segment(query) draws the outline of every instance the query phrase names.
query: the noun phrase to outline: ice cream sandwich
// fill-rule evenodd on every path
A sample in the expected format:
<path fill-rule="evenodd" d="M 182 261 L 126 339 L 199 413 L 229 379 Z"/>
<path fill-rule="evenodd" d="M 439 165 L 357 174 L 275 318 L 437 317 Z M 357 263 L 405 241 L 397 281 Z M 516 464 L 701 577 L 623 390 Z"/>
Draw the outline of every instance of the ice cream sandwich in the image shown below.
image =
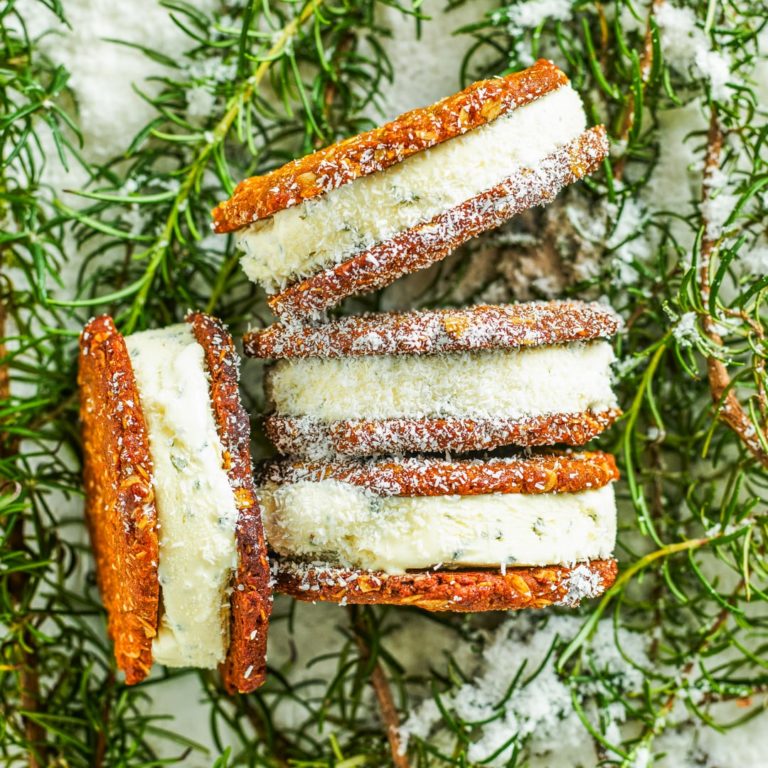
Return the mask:
<path fill-rule="evenodd" d="M 617 570 L 612 554 L 616 535 L 616 509 L 612 483 L 619 476 L 613 458 L 605 453 L 562 453 L 470 460 L 426 458 L 394 458 L 336 462 L 282 461 L 269 464 L 260 472 L 259 491 L 278 590 L 302 600 L 413 606 L 435 611 L 482 611 L 578 604 L 582 598 L 595 597 L 612 584 Z"/>
<path fill-rule="evenodd" d="M 194 312 L 182 324 L 123 337 L 107 315 L 89 321 L 81 336 L 79 371 L 87 518 L 95 556 L 97 581 L 106 610 L 118 668 L 124 671 L 128 685 L 145 679 L 154 661 L 169 665 L 221 669 L 225 685 L 231 691 L 251 691 L 264 681 L 267 627 L 271 606 L 269 569 L 261 517 L 254 490 L 249 445 L 249 421 L 238 394 L 239 362 L 229 334 L 216 319 Z"/>
<path fill-rule="evenodd" d="M 348 316 L 318 326 L 278 324 L 248 333 L 243 340 L 246 354 L 275 361 L 265 376 L 269 413 L 265 422 L 266 432 L 281 454 L 317 459 L 415 452 L 470 452 L 512 444 L 521 446 L 582 445 L 616 420 L 620 413 L 611 386 L 612 347 L 608 340 L 617 330 L 620 322 L 612 310 L 604 305 L 575 302 L 551 302 Z"/>
<path fill-rule="evenodd" d="M 609 151 L 604 127 L 588 128 L 582 101 L 560 69 L 544 59 L 523 71 L 477 83 L 429 107 L 413 110 L 378 128 L 340 142 L 267 173 L 239 183 L 230 199 L 213 210 L 215 232 L 234 232 L 244 254 L 241 263 L 250 279 L 266 288 L 270 307 L 282 319 L 307 319 L 341 302 L 346 296 L 381 289 L 400 276 L 424 268 L 441 259 L 463 243 L 530 207 L 550 201 L 561 189 L 594 171 Z"/>

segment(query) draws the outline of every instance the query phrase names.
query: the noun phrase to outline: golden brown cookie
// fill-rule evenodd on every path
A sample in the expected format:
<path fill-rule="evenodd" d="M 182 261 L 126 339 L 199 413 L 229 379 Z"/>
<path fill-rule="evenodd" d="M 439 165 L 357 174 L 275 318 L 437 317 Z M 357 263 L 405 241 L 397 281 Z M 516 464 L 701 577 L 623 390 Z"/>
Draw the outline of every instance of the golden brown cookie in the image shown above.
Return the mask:
<path fill-rule="evenodd" d="M 524 168 L 512 174 L 502 183 L 376 245 L 357 253 L 349 259 L 289 285 L 281 292 L 268 296 L 268 303 L 273 312 L 283 320 L 303 321 L 339 304 L 346 296 L 367 293 L 389 285 L 401 276 L 427 267 L 443 259 L 462 244 L 484 232 L 499 226 L 514 216 L 530 208 L 551 201 L 561 189 L 594 172 L 608 153 L 608 139 L 603 125 L 584 132 L 576 139 L 542 160 L 535 169 Z"/>
<path fill-rule="evenodd" d="M 305 601 L 324 601 L 345 604 L 382 604 L 415 607 L 430 611 L 472 612 L 502 610 L 515 610 L 553 606 L 576 607 L 582 599 L 597 597 L 612 585 L 617 575 L 617 562 L 611 559 L 578 563 L 571 566 L 557 565 L 538 567 L 507 568 L 505 572 L 498 570 L 428 570 L 398 575 L 345 569 L 318 563 L 307 564 L 276 557 L 273 562 L 277 591 Z"/>
<path fill-rule="evenodd" d="M 152 466 L 146 429 L 137 388 L 125 343 L 109 316 L 101 316 L 90 321 L 81 334 L 78 381 L 80 388 L 80 413 L 82 423 L 86 517 L 93 547 L 98 585 L 108 616 L 108 630 L 113 641 L 118 668 L 124 671 L 128 685 L 139 682 L 147 676 L 152 664 L 152 641 L 157 631 L 159 604 L 157 516 L 152 485 Z"/>
<path fill-rule="evenodd" d="M 238 389 L 239 361 L 231 336 L 219 320 L 201 313 L 191 313 L 187 318 L 198 342 L 203 347 L 210 380 L 211 400 L 214 416 L 224 452 L 225 468 L 238 506 L 239 516 L 236 534 L 238 553 L 238 566 L 233 580 L 230 601 L 230 644 L 221 675 L 229 692 L 251 692 L 265 681 L 267 633 L 272 603 L 269 566 L 260 511 L 255 494 L 250 453 L 250 425 L 248 415 L 241 402 Z"/>
<path fill-rule="evenodd" d="M 619 330 L 620 320 L 612 309 L 604 304 L 575 301 L 552 301 L 497 305 L 478 305 L 456 309 L 419 310 L 347 316 L 319 325 L 301 325 L 276 323 L 263 329 L 254 330 L 244 335 L 244 352 L 250 356 L 265 359 L 303 358 L 310 357 L 332 358 L 362 356 L 432 354 L 518 348 L 610 338 Z"/>
<path fill-rule="evenodd" d="M 214 230 L 219 233 L 234 231 L 284 209 L 324 194 L 356 179 L 388 168 L 412 155 L 486 124 L 508 111 L 524 105 L 567 83 L 567 77 L 551 61 L 541 60 L 526 70 L 501 77 L 477 82 L 431 106 L 413 110 L 374 130 L 349 138 L 294 161 L 269 173 L 240 182 L 229 200 L 220 204 L 213 210 Z"/>
<path fill-rule="evenodd" d="M 306 417 L 295 417 L 272 414 L 265 419 L 265 432 L 282 455 L 316 458 L 374 456 L 390 453 L 419 453 L 468 452 L 493 449 L 507 445 L 535 447 L 561 444 L 575 446 L 584 445 L 612 425 L 621 414 L 619 408 L 601 411 L 589 411 L 514 419 L 467 419 L 438 417 L 387 419 L 353 419 L 324 422 Z"/>
<path fill-rule="evenodd" d="M 152 476 L 153 469 L 145 419 L 141 409 L 141 399 L 125 341 L 107 316 L 90 321 L 81 337 L 79 382 L 81 390 L 87 518 L 93 544 L 99 586 L 108 615 L 109 634 L 113 638 L 118 667 L 125 672 L 128 685 L 146 678 L 152 665 L 152 642 L 157 632 L 162 597 L 158 576 L 159 548 Z M 249 420 L 238 395 L 238 360 L 231 337 L 219 321 L 201 313 L 191 313 L 186 319 L 203 351 L 209 382 L 210 403 L 223 451 L 224 469 L 234 494 L 239 516 L 235 533 L 238 565 L 232 581 L 228 653 L 221 670 L 228 691 L 248 692 L 262 684 L 266 673 L 266 637 L 271 605 L 270 576 L 260 512 L 254 489 L 249 449 Z"/>

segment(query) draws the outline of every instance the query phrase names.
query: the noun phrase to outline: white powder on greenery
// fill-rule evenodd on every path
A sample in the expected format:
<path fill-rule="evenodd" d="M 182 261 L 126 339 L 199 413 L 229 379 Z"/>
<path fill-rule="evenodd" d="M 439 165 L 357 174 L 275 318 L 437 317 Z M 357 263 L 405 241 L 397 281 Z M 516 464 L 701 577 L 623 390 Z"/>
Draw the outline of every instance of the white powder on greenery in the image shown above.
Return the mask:
<path fill-rule="evenodd" d="M 542 627 L 540 618 L 530 615 L 511 615 L 490 638 L 473 679 L 441 697 L 441 704 L 454 717 L 472 726 L 473 740 L 468 751 L 468 760 L 493 767 L 507 765 L 517 742 L 530 756 L 524 764 L 530 768 L 590 768 L 598 764 L 594 740 L 577 715 L 572 702 L 575 695 L 587 717 L 609 745 L 617 746 L 638 734 L 634 726 L 628 719 L 625 704 L 642 697 L 649 670 L 659 667 L 648 656 L 654 635 L 613 626 L 612 620 L 600 621 L 587 649 L 587 667 L 598 674 L 592 680 L 570 683 L 556 672 L 557 653 L 549 654 L 553 642 L 567 643 L 581 627 L 582 619 L 572 616 L 550 616 Z M 651 743 L 635 745 L 626 764 L 635 768 L 759 768 L 768 747 L 768 713 L 762 711 L 763 701 L 717 704 L 711 713 L 721 722 L 733 721 L 750 708 L 759 715 L 747 725 L 723 733 L 692 718 L 681 697 L 669 714 L 667 727 Z M 451 744 L 452 733 L 445 726 L 437 703 L 431 697 L 412 709 L 400 730 L 403 739 L 421 738 L 433 745 Z M 523 663 L 525 667 L 513 693 L 503 701 Z M 605 747 L 608 758 L 620 758 L 610 747 Z M 542 667 L 529 683 L 525 681 Z"/>
<path fill-rule="evenodd" d="M 425 0 L 418 9 L 431 19 L 422 22 L 419 37 L 413 16 L 404 14 L 396 7 L 377 3 L 375 21 L 392 34 L 380 41 L 394 69 L 392 82 L 382 81 L 379 102 L 380 111 L 374 108 L 368 110 L 367 116 L 378 123 L 393 118 L 407 110 L 428 105 L 460 89 L 459 69 L 463 57 L 476 40 L 469 34 L 453 34 L 459 29 L 482 18 L 485 13 L 497 5 L 493 0 L 476 0 L 448 9 L 442 0 Z M 480 56 L 474 61 L 479 65 L 490 58 L 491 52 L 486 50 L 485 57 Z"/>
<path fill-rule="evenodd" d="M 190 118 L 194 120 L 200 119 L 201 120 L 211 115 L 216 101 L 214 94 L 206 87 L 202 85 L 197 85 L 187 91 L 187 113 Z"/>
<path fill-rule="evenodd" d="M 758 244 L 750 248 L 745 248 L 742 252 L 743 254 L 740 259 L 740 265 L 743 273 L 761 277 L 768 275 L 768 245 L 764 244 Z"/>
<path fill-rule="evenodd" d="M 695 312 L 688 312 L 681 316 L 673 328 L 672 332 L 674 337 L 681 346 L 691 346 L 698 336 L 697 321 L 697 316 Z"/>
<path fill-rule="evenodd" d="M 620 285 L 629 285 L 635 283 L 639 277 L 639 273 L 633 263 L 646 263 L 650 260 L 652 252 L 651 244 L 648 238 L 644 236 L 643 227 L 647 215 L 641 203 L 633 198 L 628 198 L 623 203 L 618 214 L 614 229 L 606 244 L 608 248 L 613 249 L 614 263 L 616 271 L 616 279 Z M 608 212 L 611 213 L 611 207 L 608 203 Z"/>
<path fill-rule="evenodd" d="M 698 736 L 698 751 L 705 756 L 707 768 L 718 768 L 726 766 L 737 766 L 741 768 L 762 766 L 766 765 L 766 755 L 768 751 L 768 728 L 765 713 L 734 729 L 723 733 L 715 729 L 702 728 Z M 735 722 L 746 713 L 749 701 L 736 701 L 721 705 L 717 708 L 719 718 L 726 722 Z M 667 759 L 666 764 L 672 768 L 672 763 Z M 759 707 L 761 702 L 754 702 Z"/>
<path fill-rule="evenodd" d="M 669 63 L 682 74 L 691 70 L 708 81 L 713 97 L 722 100 L 729 96 L 727 85 L 730 75 L 730 63 L 725 54 L 712 50 L 708 37 L 700 26 L 693 9 L 686 7 L 677 7 L 668 2 L 663 2 L 656 7 L 655 17 L 661 31 L 661 42 L 663 54 Z"/>
<path fill-rule="evenodd" d="M 101 162 L 123 151 L 142 127 L 152 119 L 156 111 L 136 91 L 155 95 L 161 85 L 148 79 L 169 73 L 168 68 L 151 59 L 144 51 L 115 41 L 138 45 L 178 61 L 193 42 L 172 20 L 169 11 L 158 2 L 116 3 L 109 0 L 71 0 L 63 5 L 69 25 L 65 27 L 42 2 L 27 2 L 23 11 L 32 38 L 40 36 L 36 48 L 70 73 L 69 83 L 77 102 L 78 123 L 83 133 L 84 143 L 83 154 L 90 160 Z M 201 0 L 194 5 L 203 12 L 214 6 L 213 0 Z"/>
<path fill-rule="evenodd" d="M 739 197 L 733 190 L 733 184 L 724 171 L 718 168 L 710 171 L 707 176 L 706 181 L 708 192 L 708 199 L 702 203 L 701 208 L 702 219 L 706 222 L 706 236 L 711 240 L 716 240 L 721 236 L 725 223 L 737 204 Z"/>
<path fill-rule="evenodd" d="M 644 35 L 646 27 L 646 21 L 643 8 L 638 3 L 622 3 L 619 12 L 619 22 L 625 33 L 632 32 L 638 32 Z M 606 9 L 606 15 L 610 19 L 615 11 L 609 5 Z"/>
<path fill-rule="evenodd" d="M 567 21 L 573 17 L 573 3 L 569 0 L 526 0 L 495 11 L 492 16 L 496 24 L 500 25 L 506 22 L 508 32 L 515 39 L 514 50 L 518 62 L 523 66 L 528 66 L 534 62 L 525 33 L 551 21 Z M 559 59 L 560 53 L 553 37 L 549 35 L 542 35 L 537 55 L 546 58 Z"/>
<path fill-rule="evenodd" d="M 508 619 L 497 631 L 482 657 L 483 669 L 474 679 L 443 700 L 444 705 L 466 722 L 475 722 L 495 718 L 480 727 L 480 736 L 469 748 L 468 759 L 493 766 L 506 765 L 518 741 L 528 740 L 531 751 L 546 761 L 542 763 L 552 767 L 562 754 L 568 754 L 569 765 L 594 764 L 595 755 L 591 742 L 583 737 L 582 728 L 572 705 L 570 687 L 557 675 L 552 658 L 546 659 L 550 648 L 558 636 L 570 637 L 578 630 L 579 620 L 573 617 L 551 618 L 544 627 L 535 627 L 535 620 L 522 616 Z M 405 722 L 403 736 L 427 736 L 441 719 L 433 700 L 428 700 Z M 521 666 L 525 664 L 522 681 L 543 663 L 544 665 L 532 684 L 520 686 L 505 704 L 501 704 Z"/>
<path fill-rule="evenodd" d="M 642 193 L 643 202 L 656 211 L 673 211 L 684 216 L 692 210 L 692 203 L 700 196 L 701 174 L 701 156 L 697 152 L 698 140 L 694 133 L 707 129 L 703 107 L 699 101 L 693 101 L 684 106 L 663 111 L 658 116 L 658 140 L 660 152 L 649 183 Z M 688 230 L 683 224 L 672 221 L 675 236 L 690 237 Z"/>
<path fill-rule="evenodd" d="M 510 30 L 514 33 L 521 28 L 534 29 L 547 20 L 556 20 L 565 21 L 571 18 L 573 13 L 571 0 L 528 0 L 506 9 Z"/>
<path fill-rule="evenodd" d="M 236 65 L 223 62 L 222 60 L 216 58 L 194 61 L 189 64 L 186 71 L 189 78 L 195 84 L 187 90 L 187 115 L 193 123 L 202 123 L 213 114 L 216 104 L 216 98 L 214 88 L 216 84 L 231 81 L 236 75 L 237 69 Z"/>
<path fill-rule="evenodd" d="M 652 753 L 648 747 L 643 746 L 637 749 L 631 763 L 631 768 L 647 768 L 651 765 L 652 759 Z"/>
<path fill-rule="evenodd" d="M 519 615 L 511 617 L 499 627 L 482 655 L 481 668 L 472 681 L 443 697 L 443 705 L 465 722 L 475 723 L 494 718 L 478 727 L 479 737 L 469 746 L 468 759 L 492 766 L 506 766 L 517 742 L 527 741 L 531 753 L 537 757 L 530 765 L 555 766 L 595 765 L 594 743 L 584 729 L 572 703 L 571 686 L 559 676 L 555 668 L 555 655 L 548 653 L 556 640 L 573 638 L 581 623 L 580 619 L 570 616 L 551 616 L 544 626 L 536 617 Z M 593 643 L 595 665 L 611 676 L 616 687 L 635 685 L 643 676 L 626 662 L 616 649 L 610 624 L 603 622 Z M 439 738 L 440 711 L 429 698 L 410 713 L 401 730 L 403 738 Z M 641 665 L 647 662 L 644 649 L 626 630 L 620 630 L 620 640 L 626 641 L 625 653 Z M 623 709 L 614 713 L 612 733 L 616 737 L 618 725 L 624 718 Z M 522 666 L 518 686 L 505 703 L 505 697 Z M 523 682 L 541 666 L 541 670 L 529 685 Z"/>

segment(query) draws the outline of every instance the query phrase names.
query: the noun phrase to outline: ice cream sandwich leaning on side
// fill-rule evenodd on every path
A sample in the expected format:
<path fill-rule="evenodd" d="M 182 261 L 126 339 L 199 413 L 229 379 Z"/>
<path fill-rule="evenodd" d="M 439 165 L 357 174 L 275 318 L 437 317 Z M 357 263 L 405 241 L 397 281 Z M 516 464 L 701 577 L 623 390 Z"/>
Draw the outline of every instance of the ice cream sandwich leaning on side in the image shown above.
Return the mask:
<path fill-rule="evenodd" d="M 565 301 L 348 316 L 317 326 L 274 325 L 245 335 L 245 354 L 276 361 L 266 375 L 267 398 L 272 408 L 264 427 L 280 453 L 316 459 L 414 452 L 470 452 L 511 444 L 523 446 L 582 445 L 606 428 L 620 415 L 611 386 L 612 347 L 608 340 L 618 329 L 619 320 L 612 310 L 604 305 Z"/>
<path fill-rule="evenodd" d="M 270 464 L 262 472 L 259 491 L 273 562 L 277 590 L 302 600 L 407 605 L 435 611 L 481 611 L 577 605 L 582 598 L 598 596 L 615 581 L 616 563 L 612 556 L 616 533 L 616 507 L 611 483 L 619 476 L 612 456 L 600 453 L 549 453 L 527 457 L 472 460 L 413 458 L 336 462 L 287 461 Z"/>
<path fill-rule="evenodd" d="M 254 491 L 249 445 L 249 422 L 238 394 L 238 359 L 229 334 L 216 319 L 194 312 L 182 324 L 123 337 L 107 315 L 90 321 L 81 335 L 79 371 L 87 518 L 95 556 L 97 578 L 119 667 L 130 685 L 145 679 L 154 661 L 171 666 L 220 667 L 227 690 L 246 692 L 258 687 L 265 678 L 267 624 L 271 608 L 269 569 L 260 512 Z"/>
<path fill-rule="evenodd" d="M 429 266 L 480 233 L 498 226 L 516 214 L 552 199 L 560 189 L 593 172 L 609 151 L 604 127 L 587 128 L 585 109 L 564 73 L 550 62 L 542 60 L 522 72 L 478 82 L 430 107 L 414 110 L 379 128 L 327 147 L 266 174 L 240 182 L 230 199 L 213 210 L 215 232 L 234 232 L 243 251 L 242 265 L 250 279 L 266 288 L 272 310 L 283 319 L 306 319 L 340 303 L 346 296 L 381 289 L 400 276 Z"/>

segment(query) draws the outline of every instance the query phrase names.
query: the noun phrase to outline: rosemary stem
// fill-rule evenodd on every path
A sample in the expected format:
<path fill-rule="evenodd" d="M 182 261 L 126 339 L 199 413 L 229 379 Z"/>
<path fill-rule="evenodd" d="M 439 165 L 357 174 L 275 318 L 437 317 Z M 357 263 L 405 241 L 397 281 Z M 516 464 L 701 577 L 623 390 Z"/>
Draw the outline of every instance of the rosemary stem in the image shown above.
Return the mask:
<path fill-rule="evenodd" d="M 764 450 L 765 435 L 760 439 L 759 431 L 761 427 L 750 419 L 739 400 L 725 363 L 713 353 L 707 357 L 707 374 L 712 398 L 718 417 L 734 431 L 745 446 L 764 467 L 768 469 L 768 451 Z M 724 137 L 715 105 L 711 107 L 701 195 L 703 212 L 712 194 L 712 179 L 719 170 Z M 703 234 L 700 247 L 699 288 L 702 304 L 706 307 L 710 302 L 710 273 L 711 261 L 717 251 L 717 240 L 709 235 L 707 215 L 702 213 Z M 706 335 L 717 348 L 722 349 L 723 340 L 717 329 L 716 321 L 710 312 L 704 312 L 702 320 L 702 326 Z"/>
<path fill-rule="evenodd" d="M 356 641 L 362 663 L 371 663 L 370 674 L 370 681 L 374 691 L 390 748 L 393 765 L 397 768 L 410 768 L 409 759 L 402 743 L 399 730 L 400 720 L 389 682 L 383 669 L 378 659 L 371 659 L 371 649 L 367 639 L 367 629 L 363 620 L 363 611 L 357 606 L 352 606 L 350 614 Z"/>
<path fill-rule="evenodd" d="M 125 332 L 130 333 L 135 329 L 153 285 L 155 275 L 171 246 L 174 232 L 178 225 L 179 215 L 192 192 L 201 181 L 213 152 L 226 138 L 243 105 L 249 102 L 276 59 L 287 47 L 306 21 L 311 17 L 325 0 L 309 0 L 300 13 L 291 19 L 283 28 L 275 41 L 249 78 L 240 84 L 229 100 L 226 111 L 207 138 L 203 135 L 197 156 L 188 169 L 170 209 L 168 216 L 159 238 L 146 253 L 150 258 L 125 326 Z"/>
<path fill-rule="evenodd" d="M 642 92 L 645 88 L 652 70 L 654 50 L 653 31 L 653 21 L 656 10 L 665 0 L 651 0 L 649 7 L 642 53 L 640 64 L 640 74 L 641 78 L 640 85 L 641 92 L 638 97 L 642 99 Z M 625 108 L 623 121 L 619 136 L 619 142 L 626 143 L 635 124 L 636 112 L 634 104 L 634 99 L 630 97 Z M 628 156 L 626 150 L 613 166 L 613 177 L 618 181 L 622 180 L 625 172 Z"/>
<path fill-rule="evenodd" d="M 582 626 L 579 632 L 563 651 L 558 660 L 558 671 L 562 673 L 568 661 L 586 641 L 595 629 L 599 620 L 612 600 L 618 595 L 622 593 L 626 585 L 640 572 L 644 570 L 654 562 L 662 558 L 667 558 L 678 553 L 698 549 L 723 535 L 719 534 L 712 537 L 693 538 L 667 545 L 647 554 L 623 570 L 621 572 L 612 586 L 605 592 L 598 605 Z"/>

